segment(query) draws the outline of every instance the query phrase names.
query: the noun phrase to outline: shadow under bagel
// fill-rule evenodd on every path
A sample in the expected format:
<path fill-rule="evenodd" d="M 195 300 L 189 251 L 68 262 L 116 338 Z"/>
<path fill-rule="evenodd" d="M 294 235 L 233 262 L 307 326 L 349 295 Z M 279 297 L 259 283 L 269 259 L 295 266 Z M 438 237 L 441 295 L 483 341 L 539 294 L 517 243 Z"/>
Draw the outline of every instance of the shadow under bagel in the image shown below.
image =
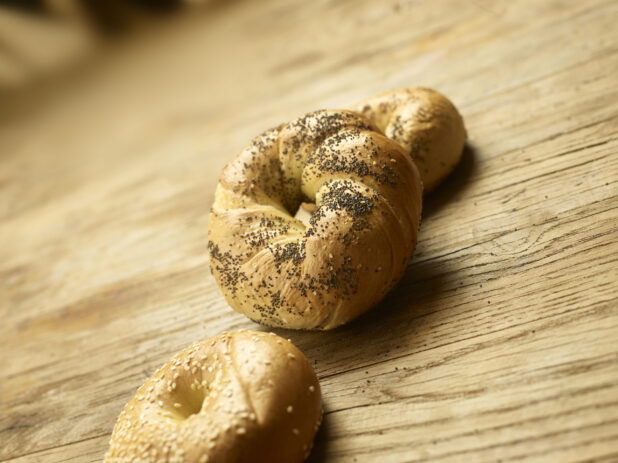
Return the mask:
<path fill-rule="evenodd" d="M 460 161 L 453 171 L 438 188 L 427 195 L 423 199 L 423 203 L 422 220 L 428 219 L 438 212 L 448 203 L 458 200 L 458 196 L 464 191 L 469 184 L 469 180 L 476 171 L 477 166 L 475 160 L 477 156 L 474 146 L 467 142 L 465 143 Z M 421 220 L 421 230 L 422 228 L 422 222 Z"/>

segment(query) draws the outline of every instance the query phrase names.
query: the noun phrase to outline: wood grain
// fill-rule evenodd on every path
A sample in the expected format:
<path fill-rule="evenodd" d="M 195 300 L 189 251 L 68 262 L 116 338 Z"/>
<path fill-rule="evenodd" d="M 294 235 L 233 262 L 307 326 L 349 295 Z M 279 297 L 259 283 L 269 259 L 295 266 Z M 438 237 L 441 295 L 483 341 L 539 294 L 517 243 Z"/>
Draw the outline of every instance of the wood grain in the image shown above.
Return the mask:
<path fill-rule="evenodd" d="M 177 18 L 123 44 L 103 50 L 98 58 L 41 88 L 5 96 L 0 116 L 0 461 L 23 462 L 101 461 L 117 415 L 142 381 L 177 351 L 196 340 L 238 328 L 264 329 L 228 309 L 207 268 L 207 217 L 219 171 L 257 132 L 316 108 L 341 107 L 386 89 L 415 85 L 433 86 L 448 95 L 462 111 L 470 138 L 462 163 L 443 187 L 426 199 L 417 253 L 402 282 L 374 309 L 349 326 L 327 333 L 276 331 L 292 340 L 314 363 L 324 391 L 326 415 L 311 461 L 449 462 L 618 461 L 618 32 L 618 3 L 611 1 L 310 1 L 267 0 L 260 2 L 239 1 Z"/>

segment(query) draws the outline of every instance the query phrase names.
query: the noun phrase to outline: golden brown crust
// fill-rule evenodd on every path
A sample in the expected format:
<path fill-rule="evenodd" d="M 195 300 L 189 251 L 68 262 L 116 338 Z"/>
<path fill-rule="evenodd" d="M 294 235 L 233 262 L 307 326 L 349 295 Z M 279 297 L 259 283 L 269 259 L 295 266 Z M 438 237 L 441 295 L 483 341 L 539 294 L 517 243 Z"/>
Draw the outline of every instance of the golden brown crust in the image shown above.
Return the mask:
<path fill-rule="evenodd" d="M 105 459 L 106 463 L 142 462 L 227 463 L 279 463 L 301 462 L 309 452 L 322 415 L 320 388 L 315 373 L 306 357 L 289 342 L 271 333 L 242 331 L 223 334 L 195 344 L 180 353 L 147 380 L 125 407 L 116 424 Z"/>
<path fill-rule="evenodd" d="M 330 329 L 349 321 L 377 303 L 401 278 L 415 248 L 422 204 L 422 188 L 418 172 L 405 149 L 401 145 L 386 137 L 366 118 L 352 111 L 316 111 L 256 137 L 222 172 L 210 216 L 209 243 L 211 269 L 229 304 L 239 312 L 262 324 L 299 329 Z M 315 200 L 316 208 L 307 227 L 292 216 L 302 202 Z"/>
<path fill-rule="evenodd" d="M 370 98 L 355 105 L 351 108 L 367 117 L 390 138 L 398 142 L 408 150 L 419 170 L 423 184 L 425 195 L 435 189 L 452 171 L 460 160 L 466 138 L 466 133 L 462 118 L 453 104 L 445 96 L 434 90 L 423 88 L 405 88 L 384 93 Z"/>

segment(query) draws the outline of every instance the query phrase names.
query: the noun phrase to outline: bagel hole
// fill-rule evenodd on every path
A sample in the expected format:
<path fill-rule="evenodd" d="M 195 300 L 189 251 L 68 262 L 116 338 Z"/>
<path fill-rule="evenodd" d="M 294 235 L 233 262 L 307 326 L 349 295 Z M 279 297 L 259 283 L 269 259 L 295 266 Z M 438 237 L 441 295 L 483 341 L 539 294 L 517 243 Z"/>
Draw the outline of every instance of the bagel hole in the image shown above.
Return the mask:
<path fill-rule="evenodd" d="M 195 379 L 193 383 L 183 385 L 183 388 L 179 387 L 175 394 L 170 397 L 171 409 L 167 408 L 172 413 L 172 417 L 178 421 L 183 421 L 200 412 L 209 390 L 208 385 L 200 383 Z"/>
<path fill-rule="evenodd" d="M 312 215 L 316 208 L 316 204 L 312 202 L 301 202 L 293 217 L 301 222 L 306 226 L 304 227 L 309 227 L 309 221 Z"/>

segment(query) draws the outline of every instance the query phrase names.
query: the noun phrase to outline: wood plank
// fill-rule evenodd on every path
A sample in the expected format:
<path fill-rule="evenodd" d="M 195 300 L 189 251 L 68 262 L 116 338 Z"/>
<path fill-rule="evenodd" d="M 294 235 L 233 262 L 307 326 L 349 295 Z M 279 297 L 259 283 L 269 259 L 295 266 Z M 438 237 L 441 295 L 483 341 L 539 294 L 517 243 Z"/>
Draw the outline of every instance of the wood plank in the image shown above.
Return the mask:
<path fill-rule="evenodd" d="M 100 461 L 118 413 L 137 387 L 175 352 L 198 339 L 238 328 L 264 329 L 230 310 L 210 275 L 206 253 L 208 214 L 219 170 L 255 133 L 317 107 L 341 107 L 387 88 L 424 84 L 441 90 L 455 101 L 465 118 L 470 140 L 463 162 L 444 186 L 426 200 L 417 253 L 402 282 L 375 309 L 348 326 L 326 333 L 275 331 L 293 340 L 314 363 L 323 388 L 326 414 L 311 461 L 614 461 L 618 460 L 618 312 L 618 156 L 618 34 L 615 28 L 618 5 L 613 1 L 499 2 L 364 1 L 234 2 L 175 19 L 116 48 L 112 46 L 75 73 L 32 92 L 9 96 L 0 110 L 0 316 L 0 461 Z"/>

